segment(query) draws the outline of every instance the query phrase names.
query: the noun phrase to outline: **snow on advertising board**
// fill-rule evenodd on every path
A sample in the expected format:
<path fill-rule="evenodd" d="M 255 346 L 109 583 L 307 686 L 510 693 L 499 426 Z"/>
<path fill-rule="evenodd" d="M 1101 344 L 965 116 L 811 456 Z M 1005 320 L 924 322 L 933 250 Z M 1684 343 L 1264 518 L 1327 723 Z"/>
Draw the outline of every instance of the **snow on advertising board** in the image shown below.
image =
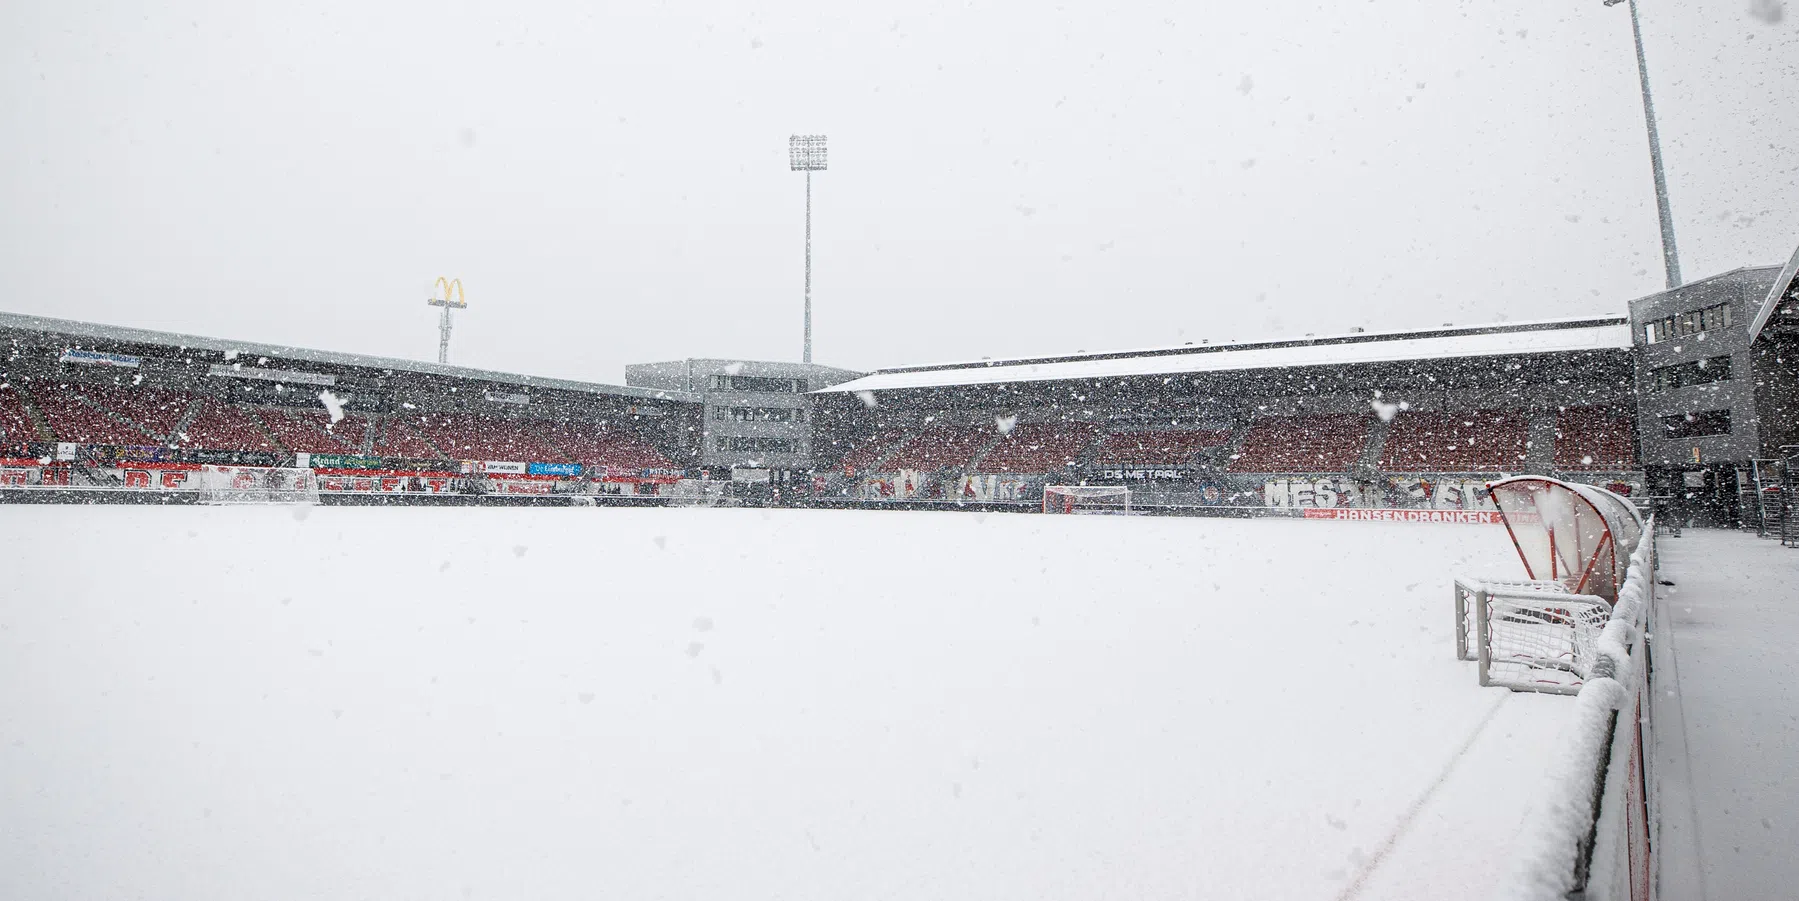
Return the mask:
<path fill-rule="evenodd" d="M 990 474 L 970 474 L 961 477 L 958 492 L 959 496 L 965 500 L 986 502 L 993 501 L 1001 502 L 1026 500 L 1029 481 L 1025 476 Z"/>
<path fill-rule="evenodd" d="M 1378 481 L 1362 481 L 1343 476 L 1268 479 L 1263 483 L 1264 506 L 1282 508 L 1365 508 L 1491 511 L 1495 509 L 1483 478 L 1449 477 L 1385 477 Z"/>
<path fill-rule="evenodd" d="M 413 493 L 440 494 L 457 492 L 461 480 L 446 473 L 413 473 L 397 471 L 352 470 L 339 472 L 315 471 L 320 492 L 398 494 Z"/>

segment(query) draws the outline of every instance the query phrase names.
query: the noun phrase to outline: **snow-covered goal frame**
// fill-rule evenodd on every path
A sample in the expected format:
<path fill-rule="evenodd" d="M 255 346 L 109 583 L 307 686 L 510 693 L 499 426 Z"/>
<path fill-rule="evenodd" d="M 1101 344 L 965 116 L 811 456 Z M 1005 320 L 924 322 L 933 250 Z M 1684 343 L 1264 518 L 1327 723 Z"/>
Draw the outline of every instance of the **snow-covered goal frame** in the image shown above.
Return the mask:
<path fill-rule="evenodd" d="M 1058 514 L 1087 513 L 1129 513 L 1131 509 L 1131 491 L 1123 486 L 1067 486 L 1051 485 L 1044 488 L 1042 512 Z"/>

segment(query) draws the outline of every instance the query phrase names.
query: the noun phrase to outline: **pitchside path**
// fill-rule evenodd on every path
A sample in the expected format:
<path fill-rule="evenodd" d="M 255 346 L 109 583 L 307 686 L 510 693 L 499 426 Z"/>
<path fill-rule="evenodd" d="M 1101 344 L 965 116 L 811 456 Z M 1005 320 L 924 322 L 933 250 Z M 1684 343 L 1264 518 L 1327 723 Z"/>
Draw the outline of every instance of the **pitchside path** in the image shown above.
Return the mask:
<path fill-rule="evenodd" d="M 1660 586 L 1660 618 L 1654 653 L 1658 681 L 1653 711 L 1661 735 L 1655 753 L 1660 794 L 1660 897 L 1674 900 L 1799 898 L 1799 641 L 1799 551 L 1737 532 L 1689 529 L 1681 536 L 1660 540 L 1661 578 L 1675 584 Z"/>

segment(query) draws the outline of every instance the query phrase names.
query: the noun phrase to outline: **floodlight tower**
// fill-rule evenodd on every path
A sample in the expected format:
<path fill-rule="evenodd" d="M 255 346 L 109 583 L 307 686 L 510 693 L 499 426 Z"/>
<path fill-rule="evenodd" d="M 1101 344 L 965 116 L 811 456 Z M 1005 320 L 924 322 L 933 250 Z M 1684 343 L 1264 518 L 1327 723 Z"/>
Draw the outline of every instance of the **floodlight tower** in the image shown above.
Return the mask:
<path fill-rule="evenodd" d="M 452 326 L 451 309 L 466 309 L 467 305 L 460 280 L 438 277 L 435 283 L 432 298 L 428 299 L 428 305 L 443 307 L 440 323 L 440 344 L 438 358 L 440 364 L 447 364 L 447 354 Z M 437 297 L 438 289 L 441 289 L 442 297 Z"/>
<path fill-rule="evenodd" d="M 827 170 L 826 135 L 792 135 L 790 139 L 790 170 L 806 173 L 805 254 L 805 272 L 803 362 L 808 363 L 812 362 L 812 308 L 810 294 L 811 268 L 811 172 Z"/>
<path fill-rule="evenodd" d="M 1607 7 L 1628 1 L 1632 25 L 1642 98 L 1644 108 L 1658 210 L 1666 275 L 1666 285 L 1670 290 L 1682 284 L 1676 248 L 1674 228 L 1655 114 L 1653 107 L 1636 0 L 1603 0 Z"/>

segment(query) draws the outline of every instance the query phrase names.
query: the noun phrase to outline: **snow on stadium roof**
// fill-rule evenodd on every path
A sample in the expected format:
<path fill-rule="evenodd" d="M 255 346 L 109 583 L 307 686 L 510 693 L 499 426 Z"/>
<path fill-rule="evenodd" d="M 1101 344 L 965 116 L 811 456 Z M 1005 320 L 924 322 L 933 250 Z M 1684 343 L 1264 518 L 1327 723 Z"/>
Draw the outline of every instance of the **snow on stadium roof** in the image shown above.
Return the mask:
<path fill-rule="evenodd" d="M 1420 332 L 1366 333 L 1283 341 L 1193 346 L 1165 349 L 889 369 L 814 393 L 832 393 L 978 385 L 1030 381 L 1045 381 L 1163 375 L 1316 366 L 1326 366 L 1593 351 L 1625 351 L 1633 345 L 1627 318 L 1621 316 L 1440 329 Z"/>
<path fill-rule="evenodd" d="M 646 399 L 699 402 L 700 395 L 681 391 L 649 389 L 541 377 L 425 362 L 222 339 L 11 313 L 0 311 L 0 329 L 10 329 L 75 339 L 193 349 L 344 367 L 424 374 L 497 384 Z"/>
<path fill-rule="evenodd" d="M 1785 266 L 1781 269 L 1749 328 L 1749 335 L 1752 340 L 1758 336 L 1773 316 L 1782 301 L 1790 298 L 1799 299 L 1799 249 L 1795 249 L 1794 254 Z"/>

